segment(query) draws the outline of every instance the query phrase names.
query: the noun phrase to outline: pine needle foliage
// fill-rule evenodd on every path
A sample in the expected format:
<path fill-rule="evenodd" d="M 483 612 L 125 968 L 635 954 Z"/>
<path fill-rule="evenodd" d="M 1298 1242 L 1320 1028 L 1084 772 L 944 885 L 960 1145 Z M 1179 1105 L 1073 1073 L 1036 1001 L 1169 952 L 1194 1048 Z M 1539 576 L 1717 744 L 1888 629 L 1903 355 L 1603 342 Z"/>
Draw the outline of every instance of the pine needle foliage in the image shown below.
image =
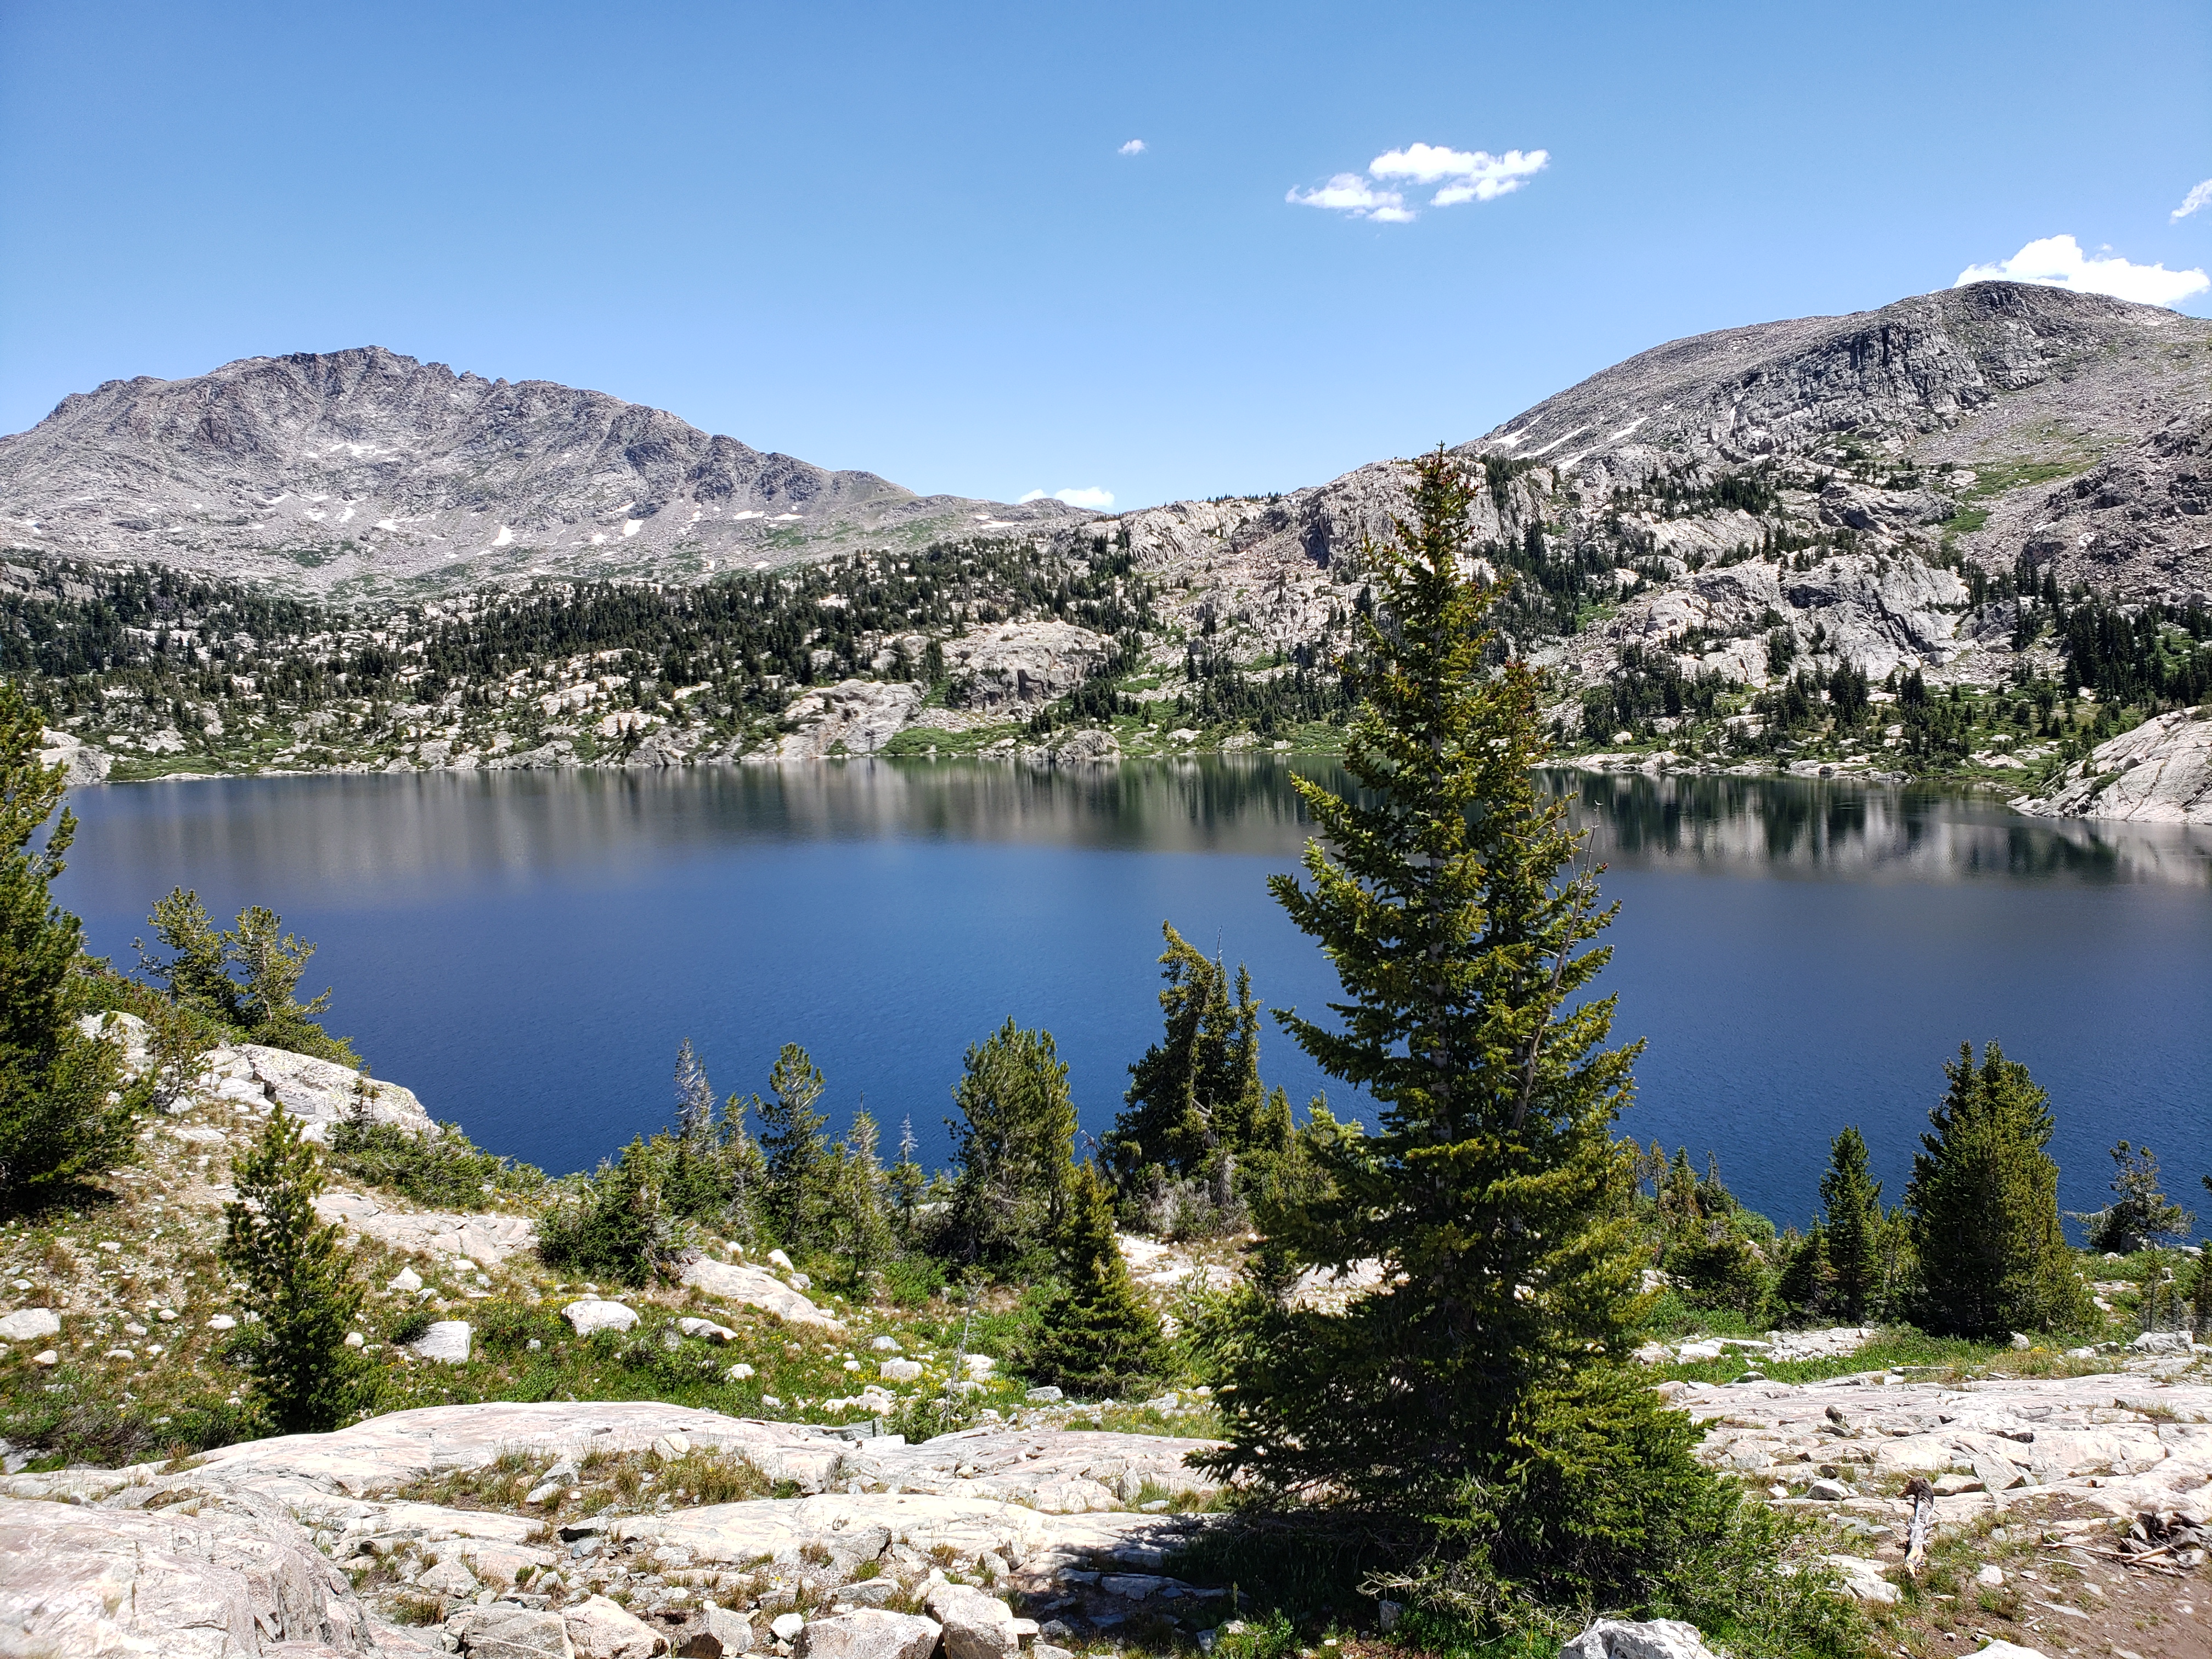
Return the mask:
<path fill-rule="evenodd" d="M 960 1117 L 947 1120 L 957 1168 L 943 1249 L 949 1256 L 962 1262 L 1002 1266 L 1050 1245 L 1064 1224 L 1073 1170 L 1072 1144 L 1078 1121 L 1066 1074 L 1049 1031 L 1022 1030 L 1011 1018 L 998 1032 L 965 1052 L 963 1077 L 953 1091 Z"/>
<path fill-rule="evenodd" d="M 354 1406 L 361 1368 L 344 1340 L 359 1311 L 364 1291 L 339 1243 L 341 1227 L 319 1224 L 313 1204 L 325 1182 L 319 1158 L 295 1119 L 279 1106 L 253 1146 L 233 1158 L 237 1198 L 224 1206 L 225 1233 L 219 1252 L 223 1265 L 244 1282 L 246 1306 L 258 1318 L 246 1328 L 241 1343 L 264 1413 L 279 1433 L 324 1432 L 340 1425 Z"/>
<path fill-rule="evenodd" d="M 1991 1340 L 2014 1331 L 2067 1330 L 2080 1328 L 2089 1317 L 2086 1291 L 2075 1272 L 2057 1209 L 2057 1166 L 2045 1151 L 2054 1127 L 2046 1093 L 1992 1040 L 1978 1066 L 1971 1044 L 1962 1044 L 1958 1061 L 1946 1065 L 1949 1090 L 1930 1114 L 1932 1133 L 1923 1134 L 1905 1195 L 1918 1278 L 1913 1299 L 1916 1322 L 1936 1334 Z"/>
<path fill-rule="evenodd" d="M 1241 965 L 1236 973 L 1234 1000 L 1226 968 L 1188 944 L 1170 923 L 1162 923 L 1166 948 L 1159 958 L 1164 985 L 1158 996 L 1165 1025 L 1163 1036 L 1130 1069 L 1132 1080 L 1108 1147 L 1122 1181 L 1154 1164 L 1176 1177 L 1210 1173 L 1224 1152 L 1237 1158 L 1261 1139 L 1267 1117 L 1267 1097 L 1259 1073 L 1259 1003 L 1252 993 L 1249 972 Z"/>
<path fill-rule="evenodd" d="M 1305 780 L 1298 787 L 1322 832 L 1304 858 L 1309 886 L 1281 875 L 1270 886 L 1294 921 L 1322 945 L 1342 982 L 1337 1030 L 1293 1014 L 1277 1017 L 1327 1072 L 1370 1093 L 1381 1115 L 1373 1135 L 1333 1138 L 1310 1206 L 1261 1218 L 1283 1267 L 1339 1269 L 1375 1260 L 1389 1287 L 1334 1314 L 1278 1307 L 1262 1311 L 1230 1358 L 1229 1441 L 1213 1463 L 1281 1492 L 1317 1492 L 1401 1513 L 1434 1513 L 1469 1480 L 1492 1478 L 1514 1458 L 1510 1435 L 1528 1400 L 1624 1352 L 1643 1307 L 1632 1216 L 1633 1150 L 1611 1138 L 1640 1044 L 1608 1049 L 1612 1000 L 1577 1000 L 1610 956 L 1589 943 L 1610 921 L 1589 873 L 1557 879 L 1578 850 L 1559 803 L 1543 800 L 1531 771 L 1547 752 L 1534 674 L 1517 660 L 1491 665 L 1499 643 L 1487 622 L 1500 590 L 1469 573 L 1464 556 L 1473 484 L 1441 450 L 1415 465 L 1411 511 L 1388 544 L 1364 550 L 1377 598 L 1356 673 L 1366 702 L 1351 732 L 1345 763 L 1360 790 L 1343 799 Z"/>
<path fill-rule="evenodd" d="M 751 1112 L 760 1125 L 758 1144 L 765 1163 L 765 1206 L 777 1239 L 791 1250 L 821 1240 L 829 1225 L 830 1157 L 826 1115 L 815 1109 L 825 1089 L 823 1075 L 800 1045 L 785 1044 L 771 1070 L 769 1098 L 752 1097 Z"/>
<path fill-rule="evenodd" d="M 2087 1224 L 2087 1248 L 2098 1252 L 2126 1255 L 2161 1245 L 2166 1241 L 2186 1234 L 2195 1218 L 2189 1210 L 2168 1199 L 2163 1189 L 2158 1160 L 2149 1147 L 2135 1147 L 2123 1139 L 2111 1151 L 2117 1170 L 2112 1184 L 2116 1201 L 2100 1212 L 2074 1214 L 2073 1218 Z"/>
<path fill-rule="evenodd" d="M 1857 1127 L 1847 1125 L 1832 1141 L 1830 1164 L 1820 1182 L 1826 1261 L 1830 1274 L 1829 1301 L 1834 1310 L 1854 1325 L 1862 1322 L 1876 1304 L 1881 1279 L 1880 1239 L 1883 1219 L 1880 1183 L 1871 1179 L 1867 1146 Z"/>
<path fill-rule="evenodd" d="M 146 1085 L 124 1090 L 117 1045 L 83 1036 L 72 1020 L 71 990 L 82 956 L 82 929 L 77 919 L 51 903 L 50 883 L 60 874 L 76 824 L 61 805 L 67 770 L 42 763 L 43 721 L 10 683 L 0 682 L 0 1210 L 36 1207 L 131 1156 L 135 1121 L 150 1091 Z M 32 844 L 52 818 L 42 846 Z"/>
<path fill-rule="evenodd" d="M 1126 1397 L 1144 1391 L 1167 1371 L 1168 1361 L 1159 1320 L 1139 1292 L 1118 1245 L 1111 1184 L 1094 1162 L 1085 1162 L 1073 1171 L 1060 1247 L 1064 1286 L 1045 1306 L 1028 1368 L 1036 1378 L 1058 1386 L 1078 1398 Z"/>

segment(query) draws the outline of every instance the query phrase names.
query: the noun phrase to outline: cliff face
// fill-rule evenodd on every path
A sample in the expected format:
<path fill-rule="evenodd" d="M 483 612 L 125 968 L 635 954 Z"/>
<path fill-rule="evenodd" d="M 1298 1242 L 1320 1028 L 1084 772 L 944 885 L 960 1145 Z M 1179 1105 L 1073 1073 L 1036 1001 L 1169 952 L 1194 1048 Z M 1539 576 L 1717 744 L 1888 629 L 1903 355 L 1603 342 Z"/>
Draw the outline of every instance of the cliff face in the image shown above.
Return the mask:
<path fill-rule="evenodd" d="M 58 553 L 154 561 L 319 591 L 470 586 L 550 576 L 647 575 L 682 580 L 866 545 L 896 546 L 992 528 L 1054 528 L 1089 516 L 1054 501 L 1012 506 L 915 494 L 867 471 L 832 471 L 697 429 L 669 413 L 549 382 L 490 380 L 368 346 L 339 352 L 245 360 L 185 380 L 118 380 L 67 398 L 33 430 L 0 439 L 0 539 Z"/>
<path fill-rule="evenodd" d="M 1556 549 L 1682 567 L 1644 578 L 1648 593 L 1778 530 L 1800 536 L 1849 532 L 1858 551 L 1922 563 L 1973 561 L 1994 574 L 2028 563 L 2118 601 L 2212 602 L 2212 323 L 2154 307 L 2049 288 L 1991 283 L 1909 299 L 1868 313 L 1761 324 L 1676 341 L 1626 360 L 1535 405 L 1456 452 L 1526 467 L 1484 491 L 1471 526 L 1478 539 L 1519 543 L 1533 526 Z M 1175 503 L 1115 519 L 1146 566 L 1190 582 L 1197 602 L 1239 613 L 1266 635 L 1308 628 L 1317 574 L 1347 562 L 1404 507 L 1403 467 L 1382 462 L 1271 501 Z M 1890 639 L 1881 605 L 1848 598 L 1837 619 L 1846 638 Z M 1771 495 L 1750 511 L 1711 489 L 1724 474 L 1762 476 Z M 1973 642 L 1948 629 L 1916 651 L 1929 667 L 1955 659 Z M 1673 503 L 1659 498 L 1668 478 L 1692 486 Z"/>

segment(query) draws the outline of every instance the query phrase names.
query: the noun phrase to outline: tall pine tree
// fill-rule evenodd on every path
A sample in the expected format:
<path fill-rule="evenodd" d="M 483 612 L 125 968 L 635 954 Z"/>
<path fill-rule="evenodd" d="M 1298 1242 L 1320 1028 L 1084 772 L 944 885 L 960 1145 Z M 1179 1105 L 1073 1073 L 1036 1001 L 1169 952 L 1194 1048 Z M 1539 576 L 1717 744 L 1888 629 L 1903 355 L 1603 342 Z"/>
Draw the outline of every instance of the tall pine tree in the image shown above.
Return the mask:
<path fill-rule="evenodd" d="M 825 1088 L 823 1075 L 800 1045 L 785 1044 L 770 1073 L 770 1095 L 765 1102 L 756 1095 L 750 1104 L 759 1126 L 758 1144 L 765 1163 L 765 1205 L 780 1243 L 792 1249 L 823 1242 L 830 1193 L 830 1149 L 825 1133 L 827 1115 L 815 1109 Z"/>
<path fill-rule="evenodd" d="M 1132 1081 L 1107 1146 L 1123 1181 L 1153 1164 L 1178 1177 L 1210 1173 L 1223 1156 L 1241 1157 L 1261 1134 L 1267 1108 L 1258 1066 L 1259 1004 L 1251 993 L 1249 972 L 1239 965 L 1233 1002 L 1226 968 L 1191 946 L 1170 923 L 1162 924 L 1166 947 L 1159 959 L 1165 983 L 1158 996 L 1165 1024 L 1163 1036 L 1130 1069 Z"/>
<path fill-rule="evenodd" d="M 948 1121 L 957 1166 L 945 1237 L 948 1252 L 961 1261 L 1005 1264 L 1052 1242 L 1065 1221 L 1077 1120 L 1066 1075 L 1049 1031 L 1022 1030 L 1011 1018 L 996 1034 L 966 1051 L 963 1077 L 953 1090 L 962 1116 Z"/>
<path fill-rule="evenodd" d="M 60 806 L 67 770 L 42 763 L 43 722 L 11 683 L 0 681 L 0 1210 L 33 1207 L 132 1155 L 134 1120 L 151 1090 L 147 1084 L 123 1089 L 118 1046 L 83 1036 L 70 1017 L 70 988 L 82 951 L 78 919 L 51 903 L 50 883 L 59 875 L 76 828 L 73 815 Z M 41 847 L 33 845 L 50 818 L 53 820 Z"/>
<path fill-rule="evenodd" d="M 1854 1323 L 1863 1321 L 1875 1301 L 1881 1277 L 1879 1244 L 1883 1217 L 1880 1200 L 1881 1185 L 1870 1178 L 1867 1148 L 1856 1127 L 1847 1127 L 1832 1140 L 1831 1162 L 1820 1182 L 1826 1264 L 1830 1273 L 1829 1293 L 1836 1310 Z"/>
<path fill-rule="evenodd" d="M 1592 1370 L 1624 1352 L 1641 1306 L 1632 1217 L 1633 1149 L 1611 1136 L 1638 1047 L 1607 1048 L 1613 1001 L 1582 998 L 1610 953 L 1589 945 L 1610 919 L 1589 872 L 1559 879 L 1579 845 L 1532 775 L 1546 750 L 1535 674 L 1504 653 L 1488 619 L 1502 590 L 1470 572 L 1466 518 L 1474 486 L 1441 450 L 1415 465 L 1411 512 L 1388 544 L 1365 549 L 1377 593 L 1356 672 L 1366 700 L 1349 733 L 1345 765 L 1360 787 L 1344 796 L 1297 780 L 1321 833 L 1304 858 L 1310 886 L 1280 875 L 1270 885 L 1296 924 L 1321 944 L 1341 980 L 1336 1029 L 1294 1015 L 1278 1017 L 1325 1071 L 1370 1094 L 1382 1120 L 1375 1134 L 1332 1139 L 1310 1206 L 1262 1218 L 1285 1267 L 1338 1270 L 1376 1261 L 1388 1291 L 1352 1300 L 1341 1312 L 1263 1307 L 1229 1362 L 1228 1443 L 1213 1462 L 1265 1483 L 1424 1516 L 1512 1464 L 1537 1413 L 1565 1409 Z"/>
<path fill-rule="evenodd" d="M 2008 1060 L 1992 1040 L 1978 1066 L 1971 1044 L 1963 1044 L 1957 1062 L 1945 1066 L 1950 1088 L 1931 1115 L 1905 1196 L 1918 1271 L 1913 1301 L 1917 1322 L 1938 1334 L 1989 1339 L 2015 1331 L 2063 1330 L 2078 1327 L 2088 1317 L 2087 1292 L 2073 1269 L 2057 1207 L 2057 1166 L 2045 1151 L 2054 1126 L 2045 1092 L 2035 1085 L 2024 1065 Z"/>

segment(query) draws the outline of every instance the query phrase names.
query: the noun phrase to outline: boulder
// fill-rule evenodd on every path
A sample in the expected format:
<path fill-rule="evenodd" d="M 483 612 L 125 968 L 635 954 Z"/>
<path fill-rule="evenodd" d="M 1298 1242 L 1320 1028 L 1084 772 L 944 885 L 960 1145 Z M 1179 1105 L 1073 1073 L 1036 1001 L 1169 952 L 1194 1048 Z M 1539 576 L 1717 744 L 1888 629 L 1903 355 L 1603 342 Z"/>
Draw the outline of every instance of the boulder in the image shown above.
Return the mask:
<path fill-rule="evenodd" d="M 710 1295 L 772 1313 L 787 1322 L 840 1328 L 842 1322 L 814 1304 L 805 1296 L 762 1269 L 698 1257 L 684 1263 L 681 1280 Z"/>
<path fill-rule="evenodd" d="M 0 1339 L 11 1342 L 26 1341 L 59 1335 L 61 1324 L 58 1316 L 47 1308 L 20 1310 L 0 1318 Z"/>
<path fill-rule="evenodd" d="M 575 1659 L 574 1651 L 568 1638 L 562 1613 L 547 1611 L 535 1611 L 513 1603 L 495 1603 L 489 1607 L 466 1608 L 447 1621 L 445 1632 L 459 1641 L 459 1651 L 468 1659 Z"/>
<path fill-rule="evenodd" d="M 677 1321 L 678 1329 L 686 1336 L 700 1338 L 719 1343 L 726 1343 L 736 1340 L 737 1333 L 729 1328 L 702 1318 L 686 1316 Z"/>
<path fill-rule="evenodd" d="M 1885 1577 L 1879 1563 L 1869 1559 L 1843 1554 L 1831 1554 L 1820 1558 L 1823 1564 L 1838 1572 L 1844 1591 L 1855 1599 L 1870 1605 L 1888 1606 L 1896 1604 L 1900 1597 L 1898 1586 Z"/>
<path fill-rule="evenodd" d="M 1566 1644 L 1560 1650 L 1559 1659 L 1715 1659 L 1695 1627 L 1683 1621 L 1667 1620 L 1641 1621 L 1600 1620 Z"/>
<path fill-rule="evenodd" d="M 903 1358 L 892 1358 L 883 1361 L 879 1365 L 879 1376 L 886 1380 L 902 1382 L 916 1381 L 922 1376 L 923 1368 L 918 1362 Z"/>
<path fill-rule="evenodd" d="M 1006 1602 L 971 1586 L 944 1583 L 931 1588 L 925 1605 L 930 1615 L 940 1623 L 946 1659 L 1009 1659 L 1018 1652 L 1019 1644 L 1012 1608 Z"/>
<path fill-rule="evenodd" d="M 398 1206 L 372 1195 L 329 1191 L 316 1197 L 316 1217 L 325 1224 L 342 1224 L 404 1253 L 465 1257 L 485 1267 L 496 1266 L 517 1253 L 534 1249 L 537 1243 L 536 1224 L 526 1216 L 421 1211 Z M 392 1288 L 420 1288 L 419 1277 L 413 1287 L 403 1286 L 396 1279 Z"/>
<path fill-rule="evenodd" d="M 940 1626 L 927 1617 L 865 1608 L 805 1624 L 793 1647 L 797 1659 L 930 1659 L 940 1639 Z"/>
<path fill-rule="evenodd" d="M 72 787 L 100 783 L 106 781 L 113 759 L 107 750 L 88 744 L 71 732 L 46 727 L 42 732 L 43 746 L 38 754 L 41 764 L 48 767 L 61 766 L 66 769 L 65 784 Z"/>
<path fill-rule="evenodd" d="M 588 1336 L 603 1330 L 624 1331 L 635 1326 L 640 1318 L 635 1310 L 621 1303 L 588 1297 L 563 1307 L 562 1313 L 580 1336 Z"/>
<path fill-rule="evenodd" d="M 339 1064 L 288 1050 L 249 1043 L 210 1051 L 203 1060 L 206 1076 L 215 1080 L 214 1094 L 250 1105 L 278 1104 L 304 1124 L 306 1139 L 326 1140 L 330 1127 L 361 1111 L 373 1122 L 389 1124 L 416 1135 L 433 1135 L 438 1129 L 412 1091 L 400 1085 L 376 1079 Z"/>
<path fill-rule="evenodd" d="M 2026 798 L 2011 803 L 2015 810 L 2033 816 L 2072 816 L 2131 821 L 2188 823 L 2212 823 L 2212 704 L 2161 714 L 2096 747 L 2088 757 L 2062 772 L 2051 793 L 2043 799 Z"/>
<path fill-rule="evenodd" d="M 354 1656 L 375 1653 L 369 1625 L 344 1575 L 322 1557 L 296 1522 L 267 1499 L 204 1500 L 194 1516 L 0 1498 L 0 1651 L 27 1656 L 160 1655 L 165 1659 L 249 1659 L 264 1652 L 262 1636 Z"/>
<path fill-rule="evenodd" d="M 926 687 L 914 684 L 848 680 L 826 687 L 817 687 L 795 700 L 781 717 L 789 733 L 778 743 L 770 757 L 780 759 L 817 759 L 841 754 L 865 755 L 875 752 L 913 720 L 926 696 Z"/>
<path fill-rule="evenodd" d="M 449 1364 L 467 1363 L 471 1354 L 472 1328 L 467 1321 L 439 1321 L 432 1323 L 420 1338 L 409 1346 L 421 1357 Z"/>
<path fill-rule="evenodd" d="M 666 1638 L 618 1604 L 596 1593 L 580 1603 L 564 1608 L 561 1616 L 567 1637 L 577 1659 L 651 1659 L 651 1656 L 667 1652 L 670 1644 Z"/>
<path fill-rule="evenodd" d="M 679 1643 L 676 1650 L 679 1659 L 731 1659 L 750 1651 L 754 1644 L 753 1626 L 745 1615 L 708 1601 L 698 1609 L 696 1626 Z"/>
<path fill-rule="evenodd" d="M 804 1616 L 795 1612 L 787 1612 L 774 1618 L 770 1624 L 771 1632 L 779 1642 L 793 1642 L 802 1634 L 807 1626 Z"/>

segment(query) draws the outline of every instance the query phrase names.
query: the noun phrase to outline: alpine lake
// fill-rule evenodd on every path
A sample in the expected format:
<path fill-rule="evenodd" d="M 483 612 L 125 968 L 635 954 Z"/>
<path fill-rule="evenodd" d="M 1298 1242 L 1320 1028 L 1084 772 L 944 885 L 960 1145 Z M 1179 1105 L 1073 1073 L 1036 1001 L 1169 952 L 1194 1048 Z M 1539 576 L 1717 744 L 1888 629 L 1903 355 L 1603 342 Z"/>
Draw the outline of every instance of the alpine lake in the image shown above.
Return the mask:
<path fill-rule="evenodd" d="M 887 1155 L 909 1119 L 925 1163 L 941 1162 L 963 1051 L 1010 1018 L 1053 1032 L 1089 1133 L 1110 1127 L 1132 1062 L 1158 1034 L 1160 924 L 1249 969 L 1263 1002 L 1317 1015 L 1337 992 L 1332 969 L 1269 897 L 1267 876 L 1296 870 L 1310 828 L 1291 775 L 1341 781 L 1332 762 L 1230 756 L 1047 772 L 986 762 L 858 761 L 651 772 L 441 773 L 173 781 L 73 791 L 81 828 L 57 897 L 85 920 L 88 947 L 127 969 L 157 896 L 192 887 L 220 922 L 258 902 L 319 946 L 301 994 L 336 988 L 326 1025 L 483 1146 L 562 1172 L 587 1167 L 672 1118 L 675 1050 L 690 1036 L 721 1095 L 762 1091 L 780 1045 L 801 1043 L 825 1073 L 833 1128 L 862 1106 L 882 1124 Z M 2185 1202 L 2212 1165 L 2212 830 L 2021 818 L 1996 799 L 1819 780 L 1553 774 L 1618 914 L 1600 993 L 1616 996 L 1615 1040 L 1644 1042 L 1621 1133 L 1717 1160 L 1738 1197 L 1786 1224 L 1810 1218 L 1830 1136 L 1856 1123 L 1893 1202 L 1960 1043 L 1997 1039 L 2051 1094 L 2063 1209 L 2100 1206 L 2117 1139 L 2152 1146 Z M 1261 1060 L 1267 1082 L 1371 1121 L 1374 1107 L 1334 1085 L 1270 1021 Z"/>

